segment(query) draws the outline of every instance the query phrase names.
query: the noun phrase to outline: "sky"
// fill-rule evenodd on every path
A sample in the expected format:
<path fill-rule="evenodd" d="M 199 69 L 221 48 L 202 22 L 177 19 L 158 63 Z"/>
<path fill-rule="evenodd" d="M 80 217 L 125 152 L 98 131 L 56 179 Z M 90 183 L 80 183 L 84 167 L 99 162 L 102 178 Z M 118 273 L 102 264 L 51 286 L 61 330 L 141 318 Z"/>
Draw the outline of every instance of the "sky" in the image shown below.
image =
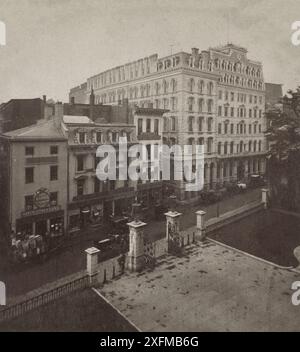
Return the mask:
<path fill-rule="evenodd" d="M 248 48 L 248 57 L 263 63 L 265 82 L 282 83 L 284 91 L 300 86 L 300 47 L 291 44 L 291 26 L 294 21 L 300 21 L 300 0 L 70 0 L 0 0 L 0 20 L 6 24 L 6 46 L 0 46 L 0 103 L 13 98 L 29 98 L 40 97 L 44 94 L 55 100 L 67 101 L 69 88 L 84 82 L 86 78 L 107 69 L 157 53 L 159 57 L 182 50 L 190 52 L 192 46 L 202 50 L 229 42 Z"/>

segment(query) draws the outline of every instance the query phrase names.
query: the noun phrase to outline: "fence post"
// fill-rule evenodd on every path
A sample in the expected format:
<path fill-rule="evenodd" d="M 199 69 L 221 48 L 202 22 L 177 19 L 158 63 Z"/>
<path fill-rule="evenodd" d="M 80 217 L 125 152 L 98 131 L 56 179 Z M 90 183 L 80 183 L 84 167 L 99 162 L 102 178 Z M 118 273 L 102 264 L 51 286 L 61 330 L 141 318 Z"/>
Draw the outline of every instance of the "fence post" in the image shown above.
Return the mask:
<path fill-rule="evenodd" d="M 205 238 L 205 231 L 206 227 L 205 222 L 205 218 L 206 212 L 201 210 L 200 210 L 196 212 L 197 220 L 197 227 L 196 238 L 201 241 L 203 241 Z"/>
<path fill-rule="evenodd" d="M 263 189 L 261 190 L 262 192 L 262 202 L 265 209 L 267 209 L 269 205 L 269 190 L 267 189 Z"/>
<path fill-rule="evenodd" d="M 128 269 L 132 271 L 139 271 L 143 269 L 145 264 L 144 257 L 144 228 L 147 224 L 143 222 L 138 220 L 138 221 L 135 220 L 127 224 L 129 227 L 129 243 L 128 264 Z"/>
<path fill-rule="evenodd" d="M 182 214 L 182 213 L 177 212 L 176 210 L 174 211 L 171 210 L 164 214 L 166 217 L 166 234 L 167 248 L 169 253 L 170 251 L 170 240 L 174 240 L 174 238 L 172 237 L 179 235 L 180 225 L 180 218 Z"/>
<path fill-rule="evenodd" d="M 98 256 L 100 252 L 101 251 L 97 248 L 95 247 L 91 247 L 85 250 L 86 254 L 87 252 L 87 270 L 89 277 L 89 281 L 91 285 L 95 283 L 97 278 L 97 274 Z"/>

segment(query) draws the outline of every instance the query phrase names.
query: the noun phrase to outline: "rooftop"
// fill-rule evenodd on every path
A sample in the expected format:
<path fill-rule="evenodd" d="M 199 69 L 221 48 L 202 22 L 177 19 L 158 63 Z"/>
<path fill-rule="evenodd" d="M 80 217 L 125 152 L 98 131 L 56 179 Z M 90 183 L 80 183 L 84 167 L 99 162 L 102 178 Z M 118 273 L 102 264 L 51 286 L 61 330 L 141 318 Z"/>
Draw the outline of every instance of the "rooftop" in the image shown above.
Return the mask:
<path fill-rule="evenodd" d="M 4 133 L 4 134 L 1 135 L 12 139 L 18 139 L 16 140 L 22 139 L 43 138 L 47 139 L 52 138 L 56 138 L 65 139 L 65 138 L 62 132 L 55 125 L 53 120 L 39 120 L 36 124 L 32 125 L 19 129 Z"/>
<path fill-rule="evenodd" d="M 66 124 L 94 124 L 94 123 L 90 118 L 86 116 L 74 115 L 64 115 L 63 118 L 63 122 Z"/>

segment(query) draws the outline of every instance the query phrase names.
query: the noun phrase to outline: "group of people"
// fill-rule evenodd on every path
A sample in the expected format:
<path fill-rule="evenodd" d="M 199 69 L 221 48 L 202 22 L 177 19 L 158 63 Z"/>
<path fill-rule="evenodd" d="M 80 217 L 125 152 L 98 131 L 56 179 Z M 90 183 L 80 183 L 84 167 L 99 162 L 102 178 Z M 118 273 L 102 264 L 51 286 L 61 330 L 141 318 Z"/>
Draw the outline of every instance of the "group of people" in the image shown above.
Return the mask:
<path fill-rule="evenodd" d="M 14 262 L 21 262 L 31 258 L 36 257 L 46 252 L 48 248 L 48 244 L 46 240 L 46 235 L 45 238 L 39 235 L 27 235 L 23 233 L 18 233 L 12 237 L 12 254 Z"/>

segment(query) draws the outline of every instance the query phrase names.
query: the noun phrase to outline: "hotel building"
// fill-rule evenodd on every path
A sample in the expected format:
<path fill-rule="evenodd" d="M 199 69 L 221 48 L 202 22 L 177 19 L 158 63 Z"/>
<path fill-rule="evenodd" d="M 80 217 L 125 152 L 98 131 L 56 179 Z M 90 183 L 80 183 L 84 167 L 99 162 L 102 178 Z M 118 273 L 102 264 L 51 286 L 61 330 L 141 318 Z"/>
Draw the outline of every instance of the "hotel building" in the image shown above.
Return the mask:
<path fill-rule="evenodd" d="M 159 59 L 157 54 L 107 70 L 88 78 L 85 83 L 70 90 L 69 98 L 79 102 L 87 102 L 93 89 L 95 96 L 95 104 L 117 104 L 126 99 L 142 108 L 151 107 L 170 110 L 164 114 L 163 135 L 163 144 L 203 144 L 205 152 L 205 189 L 223 188 L 227 183 L 239 180 L 246 181 L 252 173 L 265 173 L 265 158 L 266 144 L 263 132 L 266 126 L 264 110 L 265 106 L 265 90 L 262 63 L 248 59 L 246 49 L 229 43 L 221 47 L 200 51 L 194 47 L 190 53 L 180 52 Z M 184 181 L 170 182 L 168 186 L 172 187 L 179 201 L 197 201 L 200 192 L 186 192 Z"/>

